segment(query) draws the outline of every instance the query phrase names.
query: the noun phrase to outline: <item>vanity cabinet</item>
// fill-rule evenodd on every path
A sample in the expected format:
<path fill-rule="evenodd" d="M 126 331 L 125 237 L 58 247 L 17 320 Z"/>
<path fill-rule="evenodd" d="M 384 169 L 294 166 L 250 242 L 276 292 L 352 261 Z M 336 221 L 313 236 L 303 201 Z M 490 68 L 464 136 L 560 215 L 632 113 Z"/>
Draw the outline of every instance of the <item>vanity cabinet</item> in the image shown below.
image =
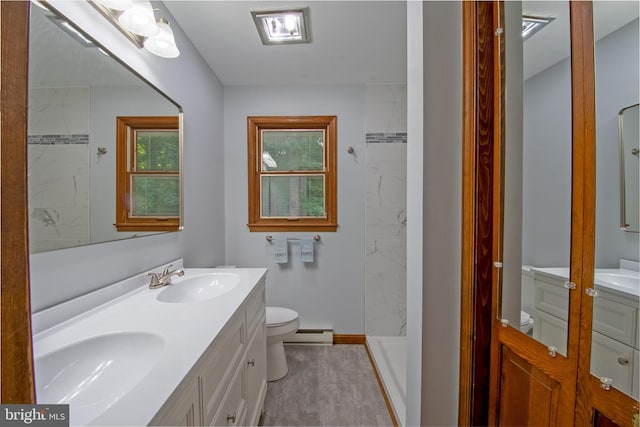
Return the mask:
<path fill-rule="evenodd" d="M 594 299 L 593 312 L 593 324 L 591 358 L 591 371 L 594 376 L 612 378 L 614 387 L 632 396 L 637 400 L 639 396 L 640 380 L 639 358 L 640 334 L 638 298 L 634 296 L 612 291 L 605 287 L 597 286 L 598 296 Z M 545 345 L 557 347 L 559 353 L 566 355 L 567 341 L 567 327 L 568 291 L 564 286 L 565 279 L 534 273 L 535 297 L 534 337 Z"/>
<path fill-rule="evenodd" d="M 232 426 L 257 425 L 264 409 L 264 401 L 266 394 L 266 359 L 264 279 L 254 289 L 216 337 L 186 377 L 152 420 L 151 425 L 182 426 Z M 198 324 L 199 329 L 207 326 Z"/>

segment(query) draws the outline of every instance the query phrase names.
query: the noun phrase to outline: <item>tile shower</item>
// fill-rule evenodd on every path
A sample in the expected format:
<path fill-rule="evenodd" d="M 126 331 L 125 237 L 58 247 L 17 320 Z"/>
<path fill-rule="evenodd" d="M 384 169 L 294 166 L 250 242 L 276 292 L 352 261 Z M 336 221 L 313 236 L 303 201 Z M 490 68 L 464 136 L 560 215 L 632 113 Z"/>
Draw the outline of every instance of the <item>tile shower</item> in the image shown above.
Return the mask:
<path fill-rule="evenodd" d="M 400 424 L 404 425 L 406 378 L 406 226 L 407 117 L 406 110 L 407 103 L 406 85 L 367 85 L 366 90 L 366 223 L 365 290 L 365 330 L 368 345 Z"/>
<path fill-rule="evenodd" d="M 30 199 L 29 210 L 30 232 L 30 249 L 32 253 L 75 246 L 89 242 L 89 172 L 88 155 L 89 133 L 89 88 L 31 88 L 29 94 L 28 165 L 29 163 L 28 188 Z"/>

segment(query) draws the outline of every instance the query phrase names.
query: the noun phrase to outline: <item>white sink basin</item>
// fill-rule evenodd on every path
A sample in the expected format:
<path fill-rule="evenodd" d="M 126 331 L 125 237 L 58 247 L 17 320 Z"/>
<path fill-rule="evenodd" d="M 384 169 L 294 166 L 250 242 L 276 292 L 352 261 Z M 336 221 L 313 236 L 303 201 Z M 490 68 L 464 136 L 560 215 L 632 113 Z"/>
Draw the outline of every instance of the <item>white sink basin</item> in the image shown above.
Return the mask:
<path fill-rule="evenodd" d="M 179 303 L 189 303 L 207 300 L 224 294 L 232 289 L 239 284 L 240 280 L 238 275 L 234 273 L 208 273 L 184 278 L 169 285 L 157 295 L 157 299 L 162 302 Z"/>
<path fill-rule="evenodd" d="M 631 273 L 627 274 L 617 273 L 608 273 L 595 271 L 595 280 L 596 284 L 610 288 L 616 289 L 625 292 L 638 296 L 640 293 L 640 275 Z"/>
<path fill-rule="evenodd" d="M 85 424 L 121 399 L 147 375 L 161 355 L 164 345 L 163 339 L 155 334 L 136 332 L 118 332 L 93 337 L 77 342 L 36 358 L 35 365 L 37 401 L 44 403 L 67 403 L 71 405 L 73 424 Z"/>

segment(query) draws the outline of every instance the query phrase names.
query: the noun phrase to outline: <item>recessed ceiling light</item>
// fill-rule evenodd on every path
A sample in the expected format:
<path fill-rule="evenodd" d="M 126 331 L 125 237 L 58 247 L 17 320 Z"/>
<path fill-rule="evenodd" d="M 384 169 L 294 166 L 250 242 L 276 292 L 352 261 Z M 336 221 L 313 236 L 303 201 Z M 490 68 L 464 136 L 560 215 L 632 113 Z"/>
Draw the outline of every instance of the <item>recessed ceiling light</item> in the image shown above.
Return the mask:
<path fill-rule="evenodd" d="M 551 22 L 556 18 L 554 17 L 548 17 L 528 15 L 523 15 L 522 22 L 522 33 L 523 41 L 526 40 L 542 29 L 545 26 Z"/>
<path fill-rule="evenodd" d="M 268 45 L 280 44 L 309 43 L 310 39 L 308 11 L 308 7 L 299 9 L 278 10 L 266 11 L 250 11 L 263 44 Z"/>

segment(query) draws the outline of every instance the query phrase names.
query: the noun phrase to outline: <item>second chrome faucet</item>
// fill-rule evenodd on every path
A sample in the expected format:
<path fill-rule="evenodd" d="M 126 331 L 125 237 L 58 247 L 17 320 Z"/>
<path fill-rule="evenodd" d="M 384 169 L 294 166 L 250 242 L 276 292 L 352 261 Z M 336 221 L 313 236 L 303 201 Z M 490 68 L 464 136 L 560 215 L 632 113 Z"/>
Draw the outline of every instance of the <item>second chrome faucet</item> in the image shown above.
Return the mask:
<path fill-rule="evenodd" d="M 184 275 L 184 271 L 182 269 L 168 270 L 173 266 L 172 264 L 167 267 L 164 270 L 161 274 L 151 272 L 146 275 L 151 277 L 149 285 L 149 288 L 152 289 L 160 288 L 171 284 L 171 279 L 174 275 L 180 277 Z"/>

